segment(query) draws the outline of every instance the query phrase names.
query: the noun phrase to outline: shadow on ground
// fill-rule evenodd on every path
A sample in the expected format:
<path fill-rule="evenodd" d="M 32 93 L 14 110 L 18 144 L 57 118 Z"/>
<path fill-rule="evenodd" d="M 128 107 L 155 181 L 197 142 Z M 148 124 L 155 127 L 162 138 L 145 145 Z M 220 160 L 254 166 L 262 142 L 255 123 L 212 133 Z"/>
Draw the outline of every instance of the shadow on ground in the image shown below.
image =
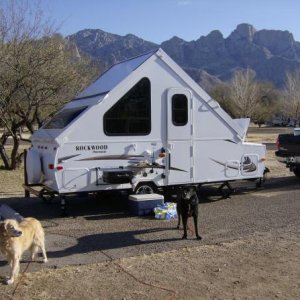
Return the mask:
<path fill-rule="evenodd" d="M 68 217 L 78 217 L 82 216 L 89 220 L 115 219 L 132 217 L 128 209 L 128 199 L 121 193 L 106 193 L 102 195 L 93 195 L 71 196 L 67 197 L 67 213 Z M 39 198 L 35 197 L 30 198 L 20 197 L 14 197 L 12 198 L 0 198 L 0 204 L 8 204 L 21 215 L 25 217 L 29 216 L 38 218 L 39 220 L 56 218 L 61 216 L 60 200 L 57 196 L 51 203 L 46 203 Z M 261 188 L 256 188 L 256 182 L 244 180 L 230 183 L 234 190 L 233 195 L 240 195 L 252 193 L 258 191 L 267 193 L 269 189 L 275 190 L 286 191 L 293 189 L 300 189 L 300 179 L 294 176 L 284 177 L 267 179 Z M 225 198 L 219 192 L 219 188 L 220 184 L 203 184 L 199 190 L 199 204 L 219 201 Z M 171 192 L 165 195 L 165 201 L 176 201 L 176 194 Z M 224 191 L 228 190 L 225 186 Z"/>
<path fill-rule="evenodd" d="M 136 237 L 146 234 L 151 234 L 168 230 L 175 230 L 170 228 L 154 228 L 150 229 L 138 230 L 117 232 L 113 233 L 93 234 L 81 237 L 77 239 L 77 244 L 65 249 L 60 250 L 56 251 L 48 251 L 48 258 L 57 258 L 64 257 L 68 255 L 87 253 L 97 251 L 101 251 L 119 248 L 142 245 L 160 243 L 176 241 L 180 240 L 180 238 L 154 239 L 150 239 L 144 241 Z"/>

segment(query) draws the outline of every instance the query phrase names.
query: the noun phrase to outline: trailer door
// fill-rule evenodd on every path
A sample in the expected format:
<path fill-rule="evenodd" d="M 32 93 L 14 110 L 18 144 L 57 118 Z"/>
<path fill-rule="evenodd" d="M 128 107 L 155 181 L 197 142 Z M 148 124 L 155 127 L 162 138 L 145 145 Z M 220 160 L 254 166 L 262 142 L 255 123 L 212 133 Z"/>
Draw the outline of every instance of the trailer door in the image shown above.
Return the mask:
<path fill-rule="evenodd" d="M 172 88 L 168 90 L 167 97 L 167 150 L 168 156 L 166 168 L 166 176 L 168 185 L 189 183 L 193 181 L 194 176 L 193 163 L 193 126 L 192 119 L 193 115 L 192 111 L 193 107 L 192 98 L 192 94 L 189 90 L 181 88 Z"/>

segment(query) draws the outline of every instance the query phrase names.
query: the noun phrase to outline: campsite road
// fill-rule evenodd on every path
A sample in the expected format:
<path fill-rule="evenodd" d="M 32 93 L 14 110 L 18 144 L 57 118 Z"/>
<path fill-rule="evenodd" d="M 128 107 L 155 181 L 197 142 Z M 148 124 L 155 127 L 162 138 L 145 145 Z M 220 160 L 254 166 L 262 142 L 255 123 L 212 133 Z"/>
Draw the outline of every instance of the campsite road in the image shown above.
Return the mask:
<path fill-rule="evenodd" d="M 130 215 L 127 210 L 126 200 L 118 196 L 111 197 L 105 196 L 101 199 L 91 198 L 74 198 L 68 200 L 68 209 L 69 217 L 59 218 L 60 208 L 58 199 L 51 204 L 46 204 L 36 198 L 27 199 L 23 198 L 0 198 L 0 204 L 6 203 L 24 216 L 33 216 L 41 220 L 46 232 L 46 242 L 49 259 L 48 267 L 55 268 L 74 264 L 79 265 L 99 262 L 119 258 L 166 251 L 170 250 L 207 244 L 216 244 L 280 228 L 299 228 L 300 224 L 299 212 L 300 208 L 300 184 L 299 179 L 293 176 L 278 178 L 271 178 L 262 189 L 255 189 L 253 182 L 236 183 L 237 191 L 230 199 L 220 199 L 217 189 L 209 186 L 201 189 L 201 198 L 199 208 L 200 230 L 203 240 L 198 242 L 190 232 L 187 240 L 181 240 L 182 230 L 175 229 L 177 220 L 166 221 L 156 220 L 152 216 L 144 217 L 135 217 Z M 4 276 L 9 270 L 1 255 L 0 264 L 0 276 Z M 29 271 L 37 270 L 45 265 L 31 262 Z M 22 270 L 26 267 L 26 263 L 22 263 Z M 25 255 L 25 261 L 29 258 Z"/>

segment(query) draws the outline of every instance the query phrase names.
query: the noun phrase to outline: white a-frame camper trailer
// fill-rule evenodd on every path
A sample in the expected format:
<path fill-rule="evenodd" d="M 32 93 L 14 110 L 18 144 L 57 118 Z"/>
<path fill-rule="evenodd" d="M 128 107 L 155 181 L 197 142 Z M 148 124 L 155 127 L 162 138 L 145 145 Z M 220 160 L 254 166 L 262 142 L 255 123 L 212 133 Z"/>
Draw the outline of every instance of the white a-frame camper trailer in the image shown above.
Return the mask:
<path fill-rule="evenodd" d="M 32 135 L 32 146 L 28 151 L 26 163 L 27 187 L 34 185 L 41 185 L 48 191 L 61 195 L 72 193 L 124 189 L 129 189 L 136 193 L 149 192 L 160 189 L 182 185 L 200 184 L 214 182 L 228 182 L 233 180 L 262 178 L 265 170 L 264 162 L 266 151 L 265 145 L 244 142 L 245 135 L 249 124 L 249 119 L 233 119 L 162 50 L 159 49 L 114 65 L 73 100 L 67 104 L 46 124 Z"/>

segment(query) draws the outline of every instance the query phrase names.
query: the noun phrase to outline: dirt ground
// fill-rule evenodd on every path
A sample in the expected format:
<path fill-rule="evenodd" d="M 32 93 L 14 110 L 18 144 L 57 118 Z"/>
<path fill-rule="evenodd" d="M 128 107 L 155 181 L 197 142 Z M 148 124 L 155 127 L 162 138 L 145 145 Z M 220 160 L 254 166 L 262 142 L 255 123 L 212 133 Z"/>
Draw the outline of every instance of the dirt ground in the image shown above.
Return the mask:
<path fill-rule="evenodd" d="M 0 299 L 90 299 L 278 299 L 300 299 L 300 228 L 281 228 L 268 232 L 258 232 L 251 237 L 238 239 L 232 242 L 212 245 L 205 245 L 166 252 L 114 260 L 109 258 L 108 262 L 89 265 L 75 266 L 67 266 L 60 269 L 49 269 L 45 267 L 42 271 L 30 272 L 30 263 L 22 270 L 18 282 L 11 287 L 0 283 Z M 275 160 L 274 151 L 268 151 L 267 165 L 271 170 L 271 176 L 275 177 L 290 176 L 290 172 Z M 262 141 L 266 138 L 273 140 L 270 136 L 250 136 L 251 141 Z"/>
<path fill-rule="evenodd" d="M 18 284 L 14 286 L 1 286 L 1 299 L 79 299 L 278 299 L 299 299 L 300 295 L 300 230 L 295 228 L 285 228 L 275 232 L 258 233 L 251 238 L 215 245 L 206 245 L 167 252 L 123 259 L 91 265 L 67 267 L 55 270 L 49 269 L 34 273 L 27 272 L 22 274 Z"/>

